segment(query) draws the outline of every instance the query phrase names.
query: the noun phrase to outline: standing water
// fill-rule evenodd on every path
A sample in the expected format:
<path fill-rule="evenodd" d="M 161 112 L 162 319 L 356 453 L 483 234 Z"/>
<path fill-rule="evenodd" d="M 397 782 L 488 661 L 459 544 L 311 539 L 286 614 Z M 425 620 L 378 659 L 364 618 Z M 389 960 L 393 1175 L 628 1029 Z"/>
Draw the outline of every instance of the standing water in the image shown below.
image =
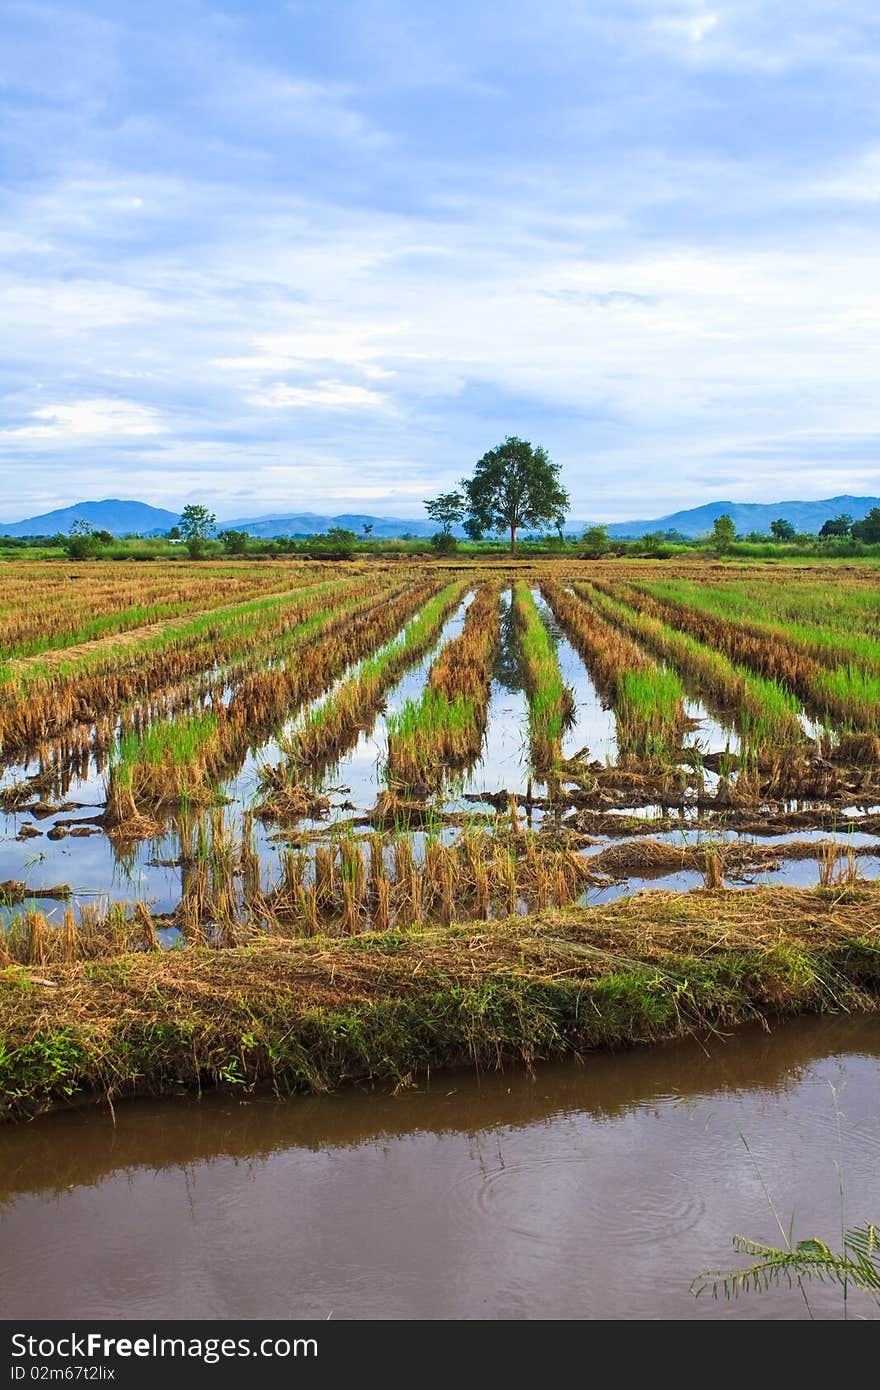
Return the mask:
<path fill-rule="evenodd" d="M 797 1288 L 743 1296 L 734 1304 L 692 1297 L 689 1283 L 703 1268 L 737 1263 L 730 1240 L 737 1233 L 778 1244 L 781 1238 L 765 1194 L 765 1184 L 786 1227 L 793 1212 L 795 1240 L 816 1235 L 838 1249 L 841 1213 L 836 1164 L 842 1165 L 846 1221 L 853 1225 L 880 1219 L 880 1123 L 876 1103 L 880 1066 L 880 1028 L 871 1017 L 797 1019 L 773 1029 L 586 1057 L 584 1062 L 478 1077 L 465 1072 L 432 1075 L 431 1084 L 396 1095 L 350 1091 L 329 1096 L 239 1101 L 225 1097 L 116 1105 L 116 1125 L 106 1109 L 64 1113 L 0 1131 L 0 1316 L 76 1318 L 662 1318 L 803 1318 L 809 1315 Z M 840 1317 L 841 1291 L 809 1286 L 808 1294 L 815 1317 Z M 850 1313 L 877 1317 L 877 1305 L 851 1293 Z"/>

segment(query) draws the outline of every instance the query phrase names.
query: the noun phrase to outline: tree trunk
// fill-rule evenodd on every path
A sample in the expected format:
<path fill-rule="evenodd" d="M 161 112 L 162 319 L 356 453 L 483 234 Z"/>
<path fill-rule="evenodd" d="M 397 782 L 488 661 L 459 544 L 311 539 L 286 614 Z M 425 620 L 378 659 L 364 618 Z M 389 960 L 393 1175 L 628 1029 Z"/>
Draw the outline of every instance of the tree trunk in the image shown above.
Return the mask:
<path fill-rule="evenodd" d="M 512 557 L 516 555 L 516 543 L 517 527 L 515 523 L 513 523 L 510 528 L 511 532 L 511 555 Z"/>

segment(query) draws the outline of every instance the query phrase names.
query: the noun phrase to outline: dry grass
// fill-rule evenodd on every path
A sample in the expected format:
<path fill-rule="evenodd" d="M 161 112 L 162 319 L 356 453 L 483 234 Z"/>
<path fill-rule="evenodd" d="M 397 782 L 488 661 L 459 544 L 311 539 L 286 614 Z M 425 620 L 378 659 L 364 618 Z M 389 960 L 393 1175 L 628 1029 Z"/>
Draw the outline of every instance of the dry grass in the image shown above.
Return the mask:
<path fill-rule="evenodd" d="M 457 1064 L 488 1066 L 582 1053 L 591 1047 L 642 1042 L 803 1010 L 877 1009 L 880 992 L 880 890 L 867 888 L 844 891 L 759 889 L 740 892 L 651 893 L 599 908 L 549 912 L 495 923 L 335 940 L 263 941 L 229 951 L 144 952 L 112 961 L 7 967 L 0 977 L 3 1001 L 0 1068 L 1 1113 L 13 1117 L 65 1102 L 79 1091 L 111 1097 L 217 1084 L 246 1088 L 267 1080 L 280 1089 L 326 1089 L 352 1079 L 401 1079 L 429 1068 Z"/>

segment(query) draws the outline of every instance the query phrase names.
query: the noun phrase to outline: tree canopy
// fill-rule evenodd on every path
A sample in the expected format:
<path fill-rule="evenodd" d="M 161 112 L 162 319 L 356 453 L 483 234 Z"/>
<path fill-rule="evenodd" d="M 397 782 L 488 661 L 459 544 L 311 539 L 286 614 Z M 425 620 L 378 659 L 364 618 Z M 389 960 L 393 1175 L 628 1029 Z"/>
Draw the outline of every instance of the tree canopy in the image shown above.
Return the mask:
<path fill-rule="evenodd" d="M 441 494 L 435 498 L 425 500 L 424 505 L 428 516 L 441 525 L 443 534 L 447 535 L 451 534 L 452 526 L 461 521 L 464 515 L 465 505 L 464 495 L 460 491 L 454 490 L 447 493 Z"/>
<path fill-rule="evenodd" d="M 582 538 L 586 558 L 597 558 L 607 553 L 611 547 L 609 532 L 607 526 L 602 524 L 596 524 L 587 528 L 584 532 Z"/>
<path fill-rule="evenodd" d="M 871 544 L 880 543 L 880 507 L 871 509 L 863 520 L 853 523 L 851 527 L 851 534 L 856 539 Z"/>
<path fill-rule="evenodd" d="M 511 553 L 515 555 L 517 534 L 521 527 L 550 523 L 562 527 L 569 504 L 569 496 L 559 481 L 560 467 L 551 461 L 545 449 L 514 436 L 508 436 L 502 443 L 482 456 L 476 465 L 473 477 L 462 482 L 469 516 L 480 530 L 506 530 L 510 533 Z"/>
<path fill-rule="evenodd" d="M 824 538 L 833 537 L 843 537 L 849 535 L 852 524 L 852 518 L 847 514 L 842 514 L 836 518 L 830 518 L 825 521 L 819 531 L 819 536 Z"/>
<path fill-rule="evenodd" d="M 204 506 L 190 503 L 185 506 L 179 520 L 180 531 L 187 545 L 191 558 L 198 558 L 202 555 L 206 541 L 212 536 L 216 523 L 216 516 Z"/>
<path fill-rule="evenodd" d="M 727 551 L 736 539 L 735 523 L 729 514 L 722 514 L 716 518 L 713 525 L 712 540 L 718 551 L 723 552 Z"/>

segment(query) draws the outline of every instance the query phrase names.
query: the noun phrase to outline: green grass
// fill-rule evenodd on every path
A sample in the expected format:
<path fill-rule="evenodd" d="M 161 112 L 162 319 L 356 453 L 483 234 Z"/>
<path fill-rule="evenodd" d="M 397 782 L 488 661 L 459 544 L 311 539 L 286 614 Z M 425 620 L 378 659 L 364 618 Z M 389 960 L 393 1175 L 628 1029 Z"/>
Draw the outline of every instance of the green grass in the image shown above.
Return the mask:
<path fill-rule="evenodd" d="M 388 643 L 373 656 L 359 662 L 335 690 L 308 710 L 299 729 L 294 729 L 285 741 L 285 749 L 295 763 L 301 746 L 308 746 L 322 730 L 335 725 L 346 727 L 367 704 L 372 704 L 397 675 L 418 659 L 436 638 L 451 610 L 461 598 L 467 586 L 465 581 L 454 581 L 424 603 L 419 611 L 406 625 L 400 635 Z"/>
<path fill-rule="evenodd" d="M 562 679 L 555 645 L 536 605 L 528 583 L 522 581 L 515 584 L 513 592 L 513 609 L 521 646 L 525 681 L 529 699 L 529 736 L 533 771 L 544 776 L 557 768 L 561 759 L 561 738 L 573 710 L 573 696 Z"/>
<path fill-rule="evenodd" d="M 774 749 L 803 743 L 803 731 L 799 719 L 800 703 L 791 692 L 779 684 L 733 662 L 721 652 L 652 615 L 590 586 L 588 593 L 599 612 L 622 627 L 649 650 L 690 679 L 698 693 L 722 708 L 723 716 L 732 719 L 743 740 L 742 756 L 749 761 Z"/>

